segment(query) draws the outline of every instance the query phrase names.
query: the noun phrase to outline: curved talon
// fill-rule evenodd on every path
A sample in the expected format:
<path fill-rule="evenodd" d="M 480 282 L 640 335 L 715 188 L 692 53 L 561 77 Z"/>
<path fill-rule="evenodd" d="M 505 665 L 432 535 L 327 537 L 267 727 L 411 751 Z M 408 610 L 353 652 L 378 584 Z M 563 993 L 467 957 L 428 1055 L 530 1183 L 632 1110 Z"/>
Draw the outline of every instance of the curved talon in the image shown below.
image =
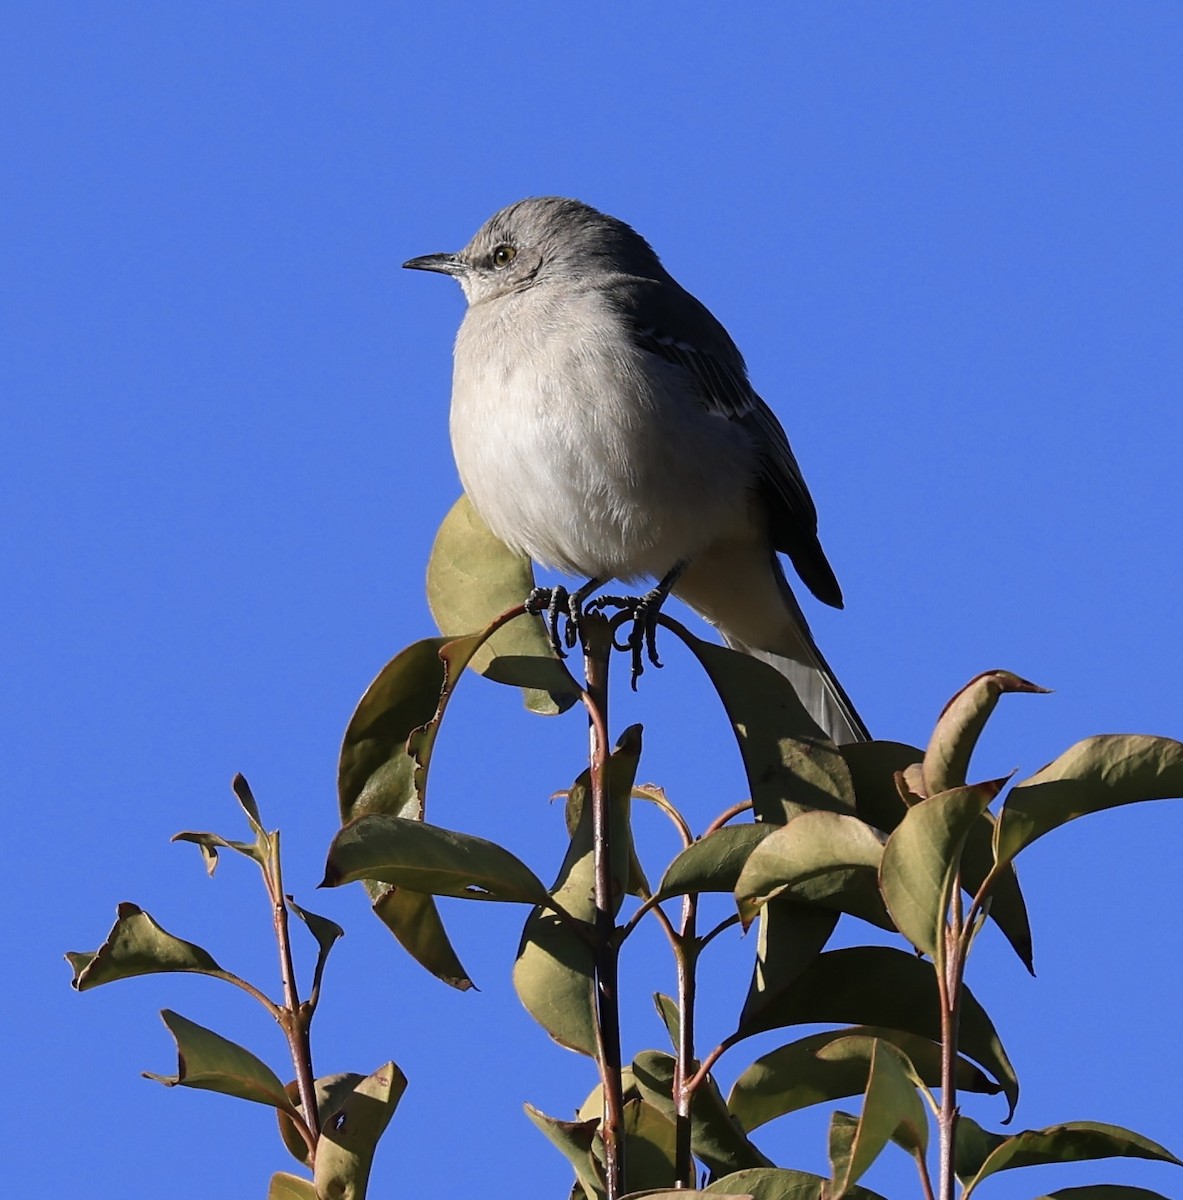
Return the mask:
<path fill-rule="evenodd" d="M 569 604 L 568 592 L 560 585 L 553 588 L 536 587 L 531 592 L 525 603 L 526 611 L 543 618 L 549 642 L 557 657 L 564 660 L 567 656 L 562 644 L 564 639 L 560 636 L 558 627 L 562 609 Z M 567 644 L 571 647 L 575 641 L 569 640 Z M 565 633 L 570 638 L 570 627 Z"/>

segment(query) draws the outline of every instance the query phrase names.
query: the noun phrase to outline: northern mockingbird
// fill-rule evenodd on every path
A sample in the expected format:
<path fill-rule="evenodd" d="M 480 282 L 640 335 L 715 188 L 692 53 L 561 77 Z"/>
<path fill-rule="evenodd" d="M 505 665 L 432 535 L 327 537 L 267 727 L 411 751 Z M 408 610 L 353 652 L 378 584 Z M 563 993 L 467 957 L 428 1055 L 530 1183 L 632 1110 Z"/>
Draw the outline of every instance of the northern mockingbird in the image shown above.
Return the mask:
<path fill-rule="evenodd" d="M 728 644 L 772 663 L 790 679 L 808 711 L 837 743 L 867 739 L 866 728 L 817 648 L 776 555 L 784 552 L 816 598 L 841 608 L 840 588 L 819 543 L 815 508 L 779 420 L 749 384 L 744 359 L 719 321 L 668 274 L 647 242 L 628 225 L 570 198 L 523 199 L 492 216 L 461 251 L 413 258 L 403 265 L 456 277 L 469 304 L 455 343 L 450 430 L 459 475 L 476 510 L 498 539 L 541 564 L 589 581 L 570 597 L 572 619 L 593 589 L 612 579 L 630 583 L 649 576 L 661 583 L 641 600 L 634 638 L 670 590 L 716 626 Z"/>

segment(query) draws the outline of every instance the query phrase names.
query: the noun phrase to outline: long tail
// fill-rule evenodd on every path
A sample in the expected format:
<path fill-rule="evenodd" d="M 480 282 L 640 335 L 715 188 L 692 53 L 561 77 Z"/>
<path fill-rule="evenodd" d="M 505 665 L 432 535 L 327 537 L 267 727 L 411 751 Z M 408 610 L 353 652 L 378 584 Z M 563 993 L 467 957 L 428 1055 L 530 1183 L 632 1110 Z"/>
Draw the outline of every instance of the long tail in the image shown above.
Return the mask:
<path fill-rule="evenodd" d="M 789 679 L 809 713 L 833 741 L 838 744 L 870 740 L 869 731 L 817 646 L 775 554 L 746 540 L 713 545 L 708 552 L 693 560 L 674 588 L 674 593 L 716 627 L 728 645 L 769 663 Z"/>

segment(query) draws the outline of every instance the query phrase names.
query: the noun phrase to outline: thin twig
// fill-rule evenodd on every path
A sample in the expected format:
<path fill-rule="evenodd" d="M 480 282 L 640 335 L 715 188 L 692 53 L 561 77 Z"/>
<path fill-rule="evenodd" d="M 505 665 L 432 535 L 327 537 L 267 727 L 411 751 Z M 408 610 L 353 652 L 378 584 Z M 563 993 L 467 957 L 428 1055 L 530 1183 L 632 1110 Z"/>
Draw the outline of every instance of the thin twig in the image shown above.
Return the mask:
<path fill-rule="evenodd" d="M 608 670 L 612 639 L 607 620 L 594 614 L 585 614 L 583 625 L 586 686 L 583 696 L 591 727 L 591 792 L 593 836 L 595 927 L 598 935 L 594 948 L 597 1052 L 604 1106 L 600 1129 L 604 1153 L 606 1200 L 618 1200 L 625 1187 L 624 1138 L 624 1115 L 618 985 L 619 946 L 615 934 L 615 908 L 613 890 L 611 822 L 611 798 L 609 794 Z"/>
<path fill-rule="evenodd" d="M 308 1017 L 300 1006 L 290 942 L 287 906 L 283 890 L 279 846 L 279 834 L 277 830 L 271 837 L 272 843 L 268 866 L 264 873 L 272 905 L 274 928 L 279 951 L 281 976 L 285 1001 L 279 1020 L 288 1042 L 294 1068 L 302 1114 L 311 1134 L 310 1161 L 314 1161 L 319 1131 L 319 1117 L 317 1109 L 309 1033 Z"/>
<path fill-rule="evenodd" d="M 675 944 L 678 985 L 679 1023 L 672 1097 L 675 1105 L 675 1176 L 678 1187 L 691 1188 L 694 1184 L 691 1111 L 693 1092 L 687 1085 L 694 1062 L 694 1027 L 696 996 L 696 970 L 699 948 L 696 937 L 697 895 L 684 896 L 681 928 Z"/>
<path fill-rule="evenodd" d="M 718 830 L 735 817 L 753 808 L 753 801 L 749 799 L 732 806 L 715 818 L 704 832 L 703 837 L 707 837 Z"/>

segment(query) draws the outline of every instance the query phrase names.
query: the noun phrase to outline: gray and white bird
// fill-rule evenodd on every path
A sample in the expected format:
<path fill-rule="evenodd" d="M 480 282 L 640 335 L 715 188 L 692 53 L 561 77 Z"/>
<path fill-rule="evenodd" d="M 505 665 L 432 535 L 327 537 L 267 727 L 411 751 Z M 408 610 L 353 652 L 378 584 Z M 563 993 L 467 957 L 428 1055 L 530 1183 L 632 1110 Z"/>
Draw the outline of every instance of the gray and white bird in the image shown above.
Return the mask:
<path fill-rule="evenodd" d="M 669 589 L 718 629 L 728 644 L 770 662 L 789 678 L 810 714 L 836 743 L 865 740 L 867 729 L 822 656 L 784 574 L 777 552 L 787 555 L 805 585 L 821 602 L 842 607 L 840 588 L 818 540 L 816 510 L 781 424 L 750 384 L 743 358 L 721 323 L 669 275 L 648 243 L 633 228 L 574 199 L 547 197 L 522 200 L 491 216 L 462 251 L 412 258 L 405 267 L 455 276 L 469 304 L 455 343 L 450 433 L 461 481 L 478 514 L 501 541 L 540 564 L 589 581 L 575 595 L 577 604 L 609 579 L 630 583 L 648 577 L 662 582 L 648 597 L 658 604 Z"/>

